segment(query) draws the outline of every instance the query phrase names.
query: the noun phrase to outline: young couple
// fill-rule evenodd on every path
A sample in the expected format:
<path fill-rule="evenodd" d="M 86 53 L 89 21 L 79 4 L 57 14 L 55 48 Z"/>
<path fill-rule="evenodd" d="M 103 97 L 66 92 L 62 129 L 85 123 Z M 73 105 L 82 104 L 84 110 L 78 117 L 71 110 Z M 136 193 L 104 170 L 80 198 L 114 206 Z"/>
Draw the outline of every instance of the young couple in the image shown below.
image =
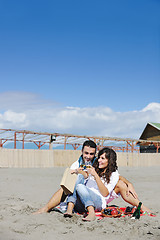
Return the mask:
<path fill-rule="evenodd" d="M 124 200 L 130 204 L 137 207 L 140 202 L 133 186 L 128 180 L 118 174 L 117 168 L 118 170 L 116 159 L 117 161 L 117 156 L 115 152 L 111 149 L 106 147 L 99 151 L 98 158 L 95 157 L 96 151 L 96 145 L 92 140 L 88 140 L 84 142 L 82 149 L 82 154 L 80 158 L 75 162 L 71 166 L 72 173 L 78 174 L 78 178 L 76 184 L 73 194 L 69 195 L 67 198 L 67 210 L 65 214 L 64 212 L 64 217 L 72 217 L 73 211 L 74 210 L 80 213 L 87 211 L 88 215 L 82 220 L 87 221 L 91 221 L 95 219 L 95 210 L 101 211 L 110 202 L 114 199 L 121 195 Z M 53 208 L 60 204 L 65 198 L 62 187 L 55 193 L 47 204 L 42 208 L 38 210 L 35 214 L 39 213 L 48 212 Z M 81 166 L 89 162 L 91 166 L 85 170 Z M 142 204 L 141 209 L 143 211 L 150 212 L 150 210 Z"/>

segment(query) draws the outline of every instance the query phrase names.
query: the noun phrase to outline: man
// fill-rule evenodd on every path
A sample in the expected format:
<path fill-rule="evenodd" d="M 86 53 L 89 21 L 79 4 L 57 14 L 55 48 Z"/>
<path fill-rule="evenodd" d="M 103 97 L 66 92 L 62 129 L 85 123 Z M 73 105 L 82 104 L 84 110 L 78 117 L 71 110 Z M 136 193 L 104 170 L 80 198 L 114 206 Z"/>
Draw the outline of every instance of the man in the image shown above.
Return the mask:
<path fill-rule="evenodd" d="M 80 167 L 80 165 L 85 164 L 87 162 L 91 162 L 92 165 L 95 159 L 96 149 L 96 145 L 92 140 L 88 140 L 86 141 L 85 141 L 82 147 L 82 154 L 78 160 L 71 165 L 70 169 L 74 170 Z M 53 194 L 53 195 L 49 201 L 44 207 L 40 209 L 36 212 L 34 214 L 44 213 L 45 212 L 49 212 L 55 207 L 65 200 L 65 195 L 62 188 L 60 188 L 57 192 Z"/>

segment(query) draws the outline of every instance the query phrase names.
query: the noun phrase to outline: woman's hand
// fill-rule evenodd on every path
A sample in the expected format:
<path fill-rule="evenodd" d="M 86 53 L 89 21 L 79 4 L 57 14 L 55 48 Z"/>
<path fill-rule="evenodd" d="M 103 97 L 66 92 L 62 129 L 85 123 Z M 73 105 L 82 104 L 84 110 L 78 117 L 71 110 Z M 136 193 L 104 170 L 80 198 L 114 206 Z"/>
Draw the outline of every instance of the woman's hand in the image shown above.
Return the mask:
<path fill-rule="evenodd" d="M 89 166 L 88 165 L 86 169 L 88 173 L 89 174 L 90 174 L 94 177 L 98 176 L 97 175 L 96 170 L 95 172 L 95 168 L 90 165 Z"/>

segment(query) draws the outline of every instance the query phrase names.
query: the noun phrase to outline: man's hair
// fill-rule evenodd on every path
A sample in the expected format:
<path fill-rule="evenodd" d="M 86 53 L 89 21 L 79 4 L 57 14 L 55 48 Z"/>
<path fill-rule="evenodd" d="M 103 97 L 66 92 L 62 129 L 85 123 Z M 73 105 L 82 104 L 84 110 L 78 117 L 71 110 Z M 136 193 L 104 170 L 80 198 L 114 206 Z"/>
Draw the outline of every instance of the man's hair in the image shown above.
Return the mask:
<path fill-rule="evenodd" d="M 95 148 L 95 151 L 97 147 L 95 142 L 91 140 L 86 140 L 83 144 L 82 148 L 82 152 L 85 146 L 87 146 L 93 148 Z"/>

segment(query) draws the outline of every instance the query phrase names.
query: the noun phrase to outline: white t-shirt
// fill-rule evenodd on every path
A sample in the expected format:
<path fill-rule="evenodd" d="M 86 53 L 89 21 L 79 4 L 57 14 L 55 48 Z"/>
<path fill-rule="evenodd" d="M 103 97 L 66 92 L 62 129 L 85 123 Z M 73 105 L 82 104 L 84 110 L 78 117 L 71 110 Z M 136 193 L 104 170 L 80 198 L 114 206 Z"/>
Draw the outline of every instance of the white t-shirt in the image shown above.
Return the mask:
<path fill-rule="evenodd" d="M 79 168 L 79 161 L 78 160 L 72 164 L 70 168 L 72 170 Z"/>
<path fill-rule="evenodd" d="M 109 183 L 105 182 L 103 178 L 101 178 L 101 180 L 104 184 L 107 189 L 108 189 L 109 193 L 110 194 L 106 197 L 102 196 L 102 194 L 101 194 L 97 184 L 93 176 L 91 175 L 90 174 L 87 180 L 86 179 L 86 184 L 84 184 L 98 195 L 101 197 L 102 203 L 102 208 L 105 208 L 109 198 L 113 191 L 119 179 L 119 174 L 117 170 L 114 173 L 113 171 L 110 178 L 110 182 Z"/>

